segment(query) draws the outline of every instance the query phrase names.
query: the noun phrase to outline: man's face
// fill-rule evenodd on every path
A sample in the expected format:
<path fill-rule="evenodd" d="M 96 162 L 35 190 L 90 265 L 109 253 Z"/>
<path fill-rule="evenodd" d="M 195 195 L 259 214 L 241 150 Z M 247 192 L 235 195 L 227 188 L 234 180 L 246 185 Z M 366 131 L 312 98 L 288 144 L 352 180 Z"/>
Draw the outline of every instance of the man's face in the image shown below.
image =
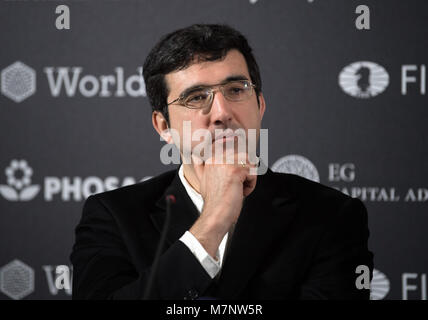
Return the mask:
<path fill-rule="evenodd" d="M 191 121 L 191 132 L 201 129 L 210 130 L 213 139 L 215 136 L 215 130 L 219 129 L 223 130 L 228 129 L 244 129 L 248 140 L 248 129 L 255 129 L 257 139 L 259 137 L 261 122 L 265 109 L 265 102 L 262 95 L 259 96 L 260 102 L 260 108 L 257 101 L 257 96 L 254 91 L 249 99 L 242 101 L 228 101 L 219 90 L 214 95 L 213 101 L 210 108 L 200 109 L 190 109 L 180 105 L 173 104 L 169 105 L 169 112 L 170 128 L 175 130 L 179 133 L 181 138 L 180 145 L 180 152 L 183 156 L 183 129 L 184 121 Z M 244 56 L 237 50 L 230 50 L 223 60 L 199 62 L 191 64 L 188 68 L 170 73 L 165 76 L 167 84 L 169 89 L 168 102 L 175 100 L 187 89 L 194 86 L 206 86 L 218 84 L 223 82 L 227 79 L 233 77 L 239 77 L 251 81 L 246 62 Z M 191 141 L 191 150 L 202 141 Z"/>

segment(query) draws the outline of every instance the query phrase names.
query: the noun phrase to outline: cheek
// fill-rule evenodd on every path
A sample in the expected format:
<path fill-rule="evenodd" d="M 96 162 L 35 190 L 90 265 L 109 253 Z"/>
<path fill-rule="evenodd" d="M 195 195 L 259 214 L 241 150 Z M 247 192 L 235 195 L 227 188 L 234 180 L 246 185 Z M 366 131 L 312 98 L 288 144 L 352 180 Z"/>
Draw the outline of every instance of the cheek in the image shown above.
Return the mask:
<path fill-rule="evenodd" d="M 176 112 L 169 112 L 169 124 L 170 134 L 175 144 L 180 143 L 183 128 L 182 127 L 182 122 Z"/>
<path fill-rule="evenodd" d="M 256 106 L 250 109 L 251 111 L 248 109 L 244 112 L 240 113 L 238 121 L 244 126 L 248 129 L 252 128 L 256 129 L 260 127 L 261 118 L 260 113 L 260 111 L 257 105 Z"/>
<path fill-rule="evenodd" d="M 186 118 L 188 118 L 186 114 L 186 110 L 176 109 L 174 108 L 173 110 L 171 107 L 171 110 L 169 114 L 169 117 L 171 128 L 173 128 L 179 132 L 181 133 L 183 129 L 183 121 L 189 120 Z"/>

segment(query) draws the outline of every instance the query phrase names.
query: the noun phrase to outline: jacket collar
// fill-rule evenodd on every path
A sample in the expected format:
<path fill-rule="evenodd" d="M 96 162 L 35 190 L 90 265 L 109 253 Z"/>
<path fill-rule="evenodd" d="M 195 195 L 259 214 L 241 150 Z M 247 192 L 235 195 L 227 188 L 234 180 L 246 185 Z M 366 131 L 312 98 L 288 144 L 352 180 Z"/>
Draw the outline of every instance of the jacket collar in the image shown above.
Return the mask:
<path fill-rule="evenodd" d="M 166 199 L 167 195 L 174 195 L 176 200 L 174 204 L 171 204 L 170 226 L 167 235 L 167 242 L 171 245 L 183 235 L 185 231 L 189 230 L 199 216 L 199 212 L 186 191 L 178 175 L 178 169 L 176 169 L 173 180 L 162 195 L 156 202 L 157 211 L 155 211 L 151 214 L 151 218 L 157 230 L 161 233 L 166 217 Z"/>

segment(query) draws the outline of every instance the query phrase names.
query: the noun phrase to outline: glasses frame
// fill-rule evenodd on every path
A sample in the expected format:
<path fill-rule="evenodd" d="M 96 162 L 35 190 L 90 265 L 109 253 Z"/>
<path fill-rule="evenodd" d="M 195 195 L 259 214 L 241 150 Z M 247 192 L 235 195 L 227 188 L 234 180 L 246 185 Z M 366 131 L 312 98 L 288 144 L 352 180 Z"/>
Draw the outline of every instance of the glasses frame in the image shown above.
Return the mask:
<path fill-rule="evenodd" d="M 189 109 L 202 109 L 207 108 L 211 106 L 214 99 L 214 96 L 217 91 L 221 91 L 224 97 L 229 101 L 237 102 L 238 101 L 245 101 L 243 100 L 239 100 L 235 101 L 233 100 L 229 100 L 226 96 L 224 92 L 224 87 L 229 84 L 237 82 L 248 83 L 251 89 L 249 97 L 251 97 L 253 93 L 253 88 L 254 90 L 257 86 L 250 81 L 248 80 L 233 80 L 225 83 L 222 83 L 209 86 L 202 86 L 194 89 L 205 89 L 209 90 L 210 96 L 210 102 L 208 106 L 204 107 L 198 107 L 186 105 L 184 101 L 185 97 L 181 95 L 176 99 L 171 102 L 167 103 L 167 105 L 176 104 L 185 107 Z"/>

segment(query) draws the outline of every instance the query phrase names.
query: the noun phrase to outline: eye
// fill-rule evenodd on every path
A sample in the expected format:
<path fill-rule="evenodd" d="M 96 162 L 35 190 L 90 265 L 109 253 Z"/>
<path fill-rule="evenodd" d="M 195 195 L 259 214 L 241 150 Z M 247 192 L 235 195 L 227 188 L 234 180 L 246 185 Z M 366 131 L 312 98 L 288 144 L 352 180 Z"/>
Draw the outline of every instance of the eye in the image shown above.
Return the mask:
<path fill-rule="evenodd" d="M 196 103 L 203 102 L 208 98 L 209 94 L 204 92 L 196 92 L 191 94 L 186 98 L 186 102 L 189 103 Z"/>
<path fill-rule="evenodd" d="M 197 96 L 192 96 L 187 99 L 187 102 L 190 103 L 195 103 L 202 102 L 206 100 L 206 96 L 202 95 L 195 95 Z"/>
<path fill-rule="evenodd" d="M 188 101 L 191 102 L 195 102 L 203 100 L 205 98 L 201 95 L 196 96 L 190 97 Z"/>
<path fill-rule="evenodd" d="M 243 91 L 243 89 L 239 87 L 235 87 L 230 90 L 234 91 L 232 92 L 239 93 Z"/>
<path fill-rule="evenodd" d="M 231 95 L 238 95 L 242 94 L 242 93 L 244 90 L 245 89 L 241 86 L 233 86 L 228 89 L 228 93 Z"/>

